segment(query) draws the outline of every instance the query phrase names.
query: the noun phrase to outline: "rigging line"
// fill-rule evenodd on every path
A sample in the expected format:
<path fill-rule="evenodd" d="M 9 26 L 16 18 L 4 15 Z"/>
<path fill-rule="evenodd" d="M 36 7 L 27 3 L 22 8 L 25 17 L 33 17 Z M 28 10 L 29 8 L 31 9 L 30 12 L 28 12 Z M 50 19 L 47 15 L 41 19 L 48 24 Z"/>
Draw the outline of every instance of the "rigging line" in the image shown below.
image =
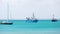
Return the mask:
<path fill-rule="evenodd" d="M 7 22 L 9 19 L 9 3 L 7 1 Z"/>
<path fill-rule="evenodd" d="M 53 14 L 52 15 L 53 20 L 55 17 L 53 8 L 48 4 L 48 9 L 50 12 L 51 10 Z M 48 3 L 49 3 L 49 2 L 48 1 Z"/>

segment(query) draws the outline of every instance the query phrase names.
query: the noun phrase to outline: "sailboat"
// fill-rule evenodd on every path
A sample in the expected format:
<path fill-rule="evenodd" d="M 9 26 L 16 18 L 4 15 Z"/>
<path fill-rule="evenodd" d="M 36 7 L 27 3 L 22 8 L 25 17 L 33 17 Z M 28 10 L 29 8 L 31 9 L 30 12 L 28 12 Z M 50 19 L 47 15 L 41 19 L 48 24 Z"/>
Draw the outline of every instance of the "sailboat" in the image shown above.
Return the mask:
<path fill-rule="evenodd" d="M 9 21 L 9 4 L 7 2 L 7 20 L 6 21 L 2 21 L 0 24 L 7 25 L 12 25 L 14 23 L 10 22 Z"/>
<path fill-rule="evenodd" d="M 57 22 L 58 20 L 54 18 L 54 13 L 53 16 L 52 22 Z"/>
<path fill-rule="evenodd" d="M 34 12 L 33 15 L 30 19 L 30 17 L 26 17 L 27 21 L 34 22 L 35 22 L 35 23 L 39 21 L 35 18 Z"/>

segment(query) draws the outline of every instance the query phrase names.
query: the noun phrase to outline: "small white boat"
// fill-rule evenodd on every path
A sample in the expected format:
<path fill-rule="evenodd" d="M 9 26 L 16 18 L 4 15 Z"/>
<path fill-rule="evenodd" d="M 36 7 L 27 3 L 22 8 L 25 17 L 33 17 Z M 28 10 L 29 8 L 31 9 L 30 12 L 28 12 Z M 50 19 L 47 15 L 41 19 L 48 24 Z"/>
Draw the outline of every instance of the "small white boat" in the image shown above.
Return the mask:
<path fill-rule="evenodd" d="M 10 22 L 9 21 L 9 4 L 7 2 L 7 20 L 5 21 L 0 22 L 0 24 L 7 25 L 12 25 L 14 23 Z"/>
<path fill-rule="evenodd" d="M 13 23 L 12 22 L 2 21 L 0 24 L 7 25 L 12 25 Z"/>

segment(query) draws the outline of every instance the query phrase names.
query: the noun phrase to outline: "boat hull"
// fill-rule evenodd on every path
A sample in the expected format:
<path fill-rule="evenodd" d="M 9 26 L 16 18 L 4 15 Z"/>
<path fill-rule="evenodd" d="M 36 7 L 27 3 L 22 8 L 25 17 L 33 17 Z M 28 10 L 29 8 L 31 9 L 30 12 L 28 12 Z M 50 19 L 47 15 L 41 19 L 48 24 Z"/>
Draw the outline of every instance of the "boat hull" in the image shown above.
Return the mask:
<path fill-rule="evenodd" d="M 53 19 L 52 22 L 57 22 L 57 20 L 55 19 Z"/>
<path fill-rule="evenodd" d="M 14 23 L 0 23 L 0 24 L 7 25 L 12 25 Z"/>

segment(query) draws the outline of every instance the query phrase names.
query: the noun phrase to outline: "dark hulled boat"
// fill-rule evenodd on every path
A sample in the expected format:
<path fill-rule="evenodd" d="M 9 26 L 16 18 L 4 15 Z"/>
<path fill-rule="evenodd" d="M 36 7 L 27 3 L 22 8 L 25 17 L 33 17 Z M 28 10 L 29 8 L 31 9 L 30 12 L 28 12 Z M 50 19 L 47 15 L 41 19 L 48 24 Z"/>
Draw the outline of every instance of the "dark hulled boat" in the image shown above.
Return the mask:
<path fill-rule="evenodd" d="M 52 22 L 57 22 L 59 20 L 55 19 L 52 19 Z"/>
<path fill-rule="evenodd" d="M 12 25 L 14 23 L 10 22 L 2 21 L 4 22 L 0 22 L 0 24 L 5 25 Z"/>
<path fill-rule="evenodd" d="M 55 22 L 59 21 L 58 20 L 54 18 L 54 13 L 53 15 L 53 19 L 50 21 Z"/>
<path fill-rule="evenodd" d="M 12 25 L 14 23 L 0 23 L 0 24 L 7 25 Z"/>
<path fill-rule="evenodd" d="M 10 22 L 9 21 L 9 4 L 7 2 L 7 20 L 5 21 L 0 22 L 0 24 L 7 25 L 12 25 L 14 23 Z"/>

